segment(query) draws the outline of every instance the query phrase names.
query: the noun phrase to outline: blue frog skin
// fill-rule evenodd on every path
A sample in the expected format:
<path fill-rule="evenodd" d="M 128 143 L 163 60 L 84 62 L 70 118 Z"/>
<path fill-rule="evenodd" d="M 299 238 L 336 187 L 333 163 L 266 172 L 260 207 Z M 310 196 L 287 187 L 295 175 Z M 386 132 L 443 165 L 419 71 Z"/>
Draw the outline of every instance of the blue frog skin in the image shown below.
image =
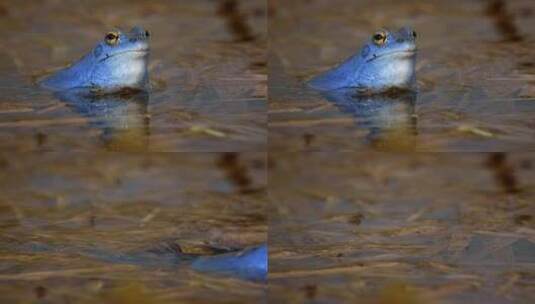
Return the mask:
<path fill-rule="evenodd" d="M 236 276 L 247 280 L 260 281 L 264 281 L 267 279 L 268 267 L 268 249 L 266 244 L 248 248 L 241 251 L 217 255 L 199 257 L 193 261 L 192 268 L 201 272 L 209 272 L 219 274 L 224 274 Z"/>
<path fill-rule="evenodd" d="M 149 56 L 149 32 L 140 27 L 134 27 L 130 32 L 112 31 L 106 34 L 103 40 L 98 43 L 90 52 L 72 65 L 49 76 L 40 82 L 41 87 L 54 91 L 61 91 L 73 89 L 89 89 L 96 92 L 111 93 L 125 88 L 145 90 L 148 82 L 148 73 L 147 68 Z"/>
<path fill-rule="evenodd" d="M 311 79 L 308 83 L 310 87 L 322 91 L 335 90 L 345 88 L 354 88 L 361 93 L 380 93 L 395 88 L 405 90 L 414 89 L 415 83 L 416 40 L 416 33 L 410 28 L 404 27 L 396 32 L 385 30 L 380 30 L 370 37 L 358 53 L 347 59 L 338 66 Z"/>

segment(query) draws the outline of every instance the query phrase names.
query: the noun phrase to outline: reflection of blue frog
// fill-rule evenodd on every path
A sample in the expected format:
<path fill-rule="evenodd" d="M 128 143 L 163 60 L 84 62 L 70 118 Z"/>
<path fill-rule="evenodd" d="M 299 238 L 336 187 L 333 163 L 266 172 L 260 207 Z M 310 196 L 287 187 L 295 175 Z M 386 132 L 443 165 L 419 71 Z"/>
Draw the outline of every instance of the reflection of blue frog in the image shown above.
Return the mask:
<path fill-rule="evenodd" d="M 145 92 L 131 92 L 123 94 L 114 94 L 98 95 L 86 90 L 69 90 L 55 93 L 55 96 L 70 106 L 78 113 L 90 120 L 90 126 L 103 130 L 101 135 L 101 139 L 107 147 L 112 149 L 126 139 L 133 139 L 128 141 L 130 144 L 135 143 L 135 146 L 145 148 L 149 133 L 149 128 L 150 122 L 148 114 L 148 105 L 149 95 Z"/>
<path fill-rule="evenodd" d="M 355 117 L 358 126 L 364 128 L 369 129 L 369 133 L 365 138 L 371 143 L 380 143 L 388 133 L 395 131 L 409 132 L 410 135 L 416 135 L 417 131 L 417 121 L 414 114 L 416 98 L 416 93 L 410 91 L 404 92 L 393 92 L 389 94 L 359 95 L 354 89 L 344 89 L 338 90 L 321 92 L 322 96 L 337 106 L 342 112 L 350 114 Z"/>

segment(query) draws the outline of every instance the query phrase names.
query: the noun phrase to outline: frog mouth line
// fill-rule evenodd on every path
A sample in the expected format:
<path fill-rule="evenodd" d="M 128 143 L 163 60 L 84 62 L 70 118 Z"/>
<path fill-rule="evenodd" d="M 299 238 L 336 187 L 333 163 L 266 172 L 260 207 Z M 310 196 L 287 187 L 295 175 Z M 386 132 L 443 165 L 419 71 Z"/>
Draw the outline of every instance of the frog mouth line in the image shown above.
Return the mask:
<path fill-rule="evenodd" d="M 128 53 L 138 53 L 147 54 L 149 53 L 149 49 L 147 47 L 146 49 L 130 50 L 117 53 L 110 55 L 108 55 L 104 58 L 98 61 L 101 62 L 102 62 L 114 57 Z"/>
<path fill-rule="evenodd" d="M 414 56 L 417 52 L 417 50 L 415 49 L 408 49 L 410 50 L 396 51 L 382 54 L 378 56 L 374 55 L 375 56 L 371 58 L 366 61 L 366 62 L 370 62 L 384 57 L 388 57 L 392 56 L 399 55 L 402 57 L 409 57 Z"/>

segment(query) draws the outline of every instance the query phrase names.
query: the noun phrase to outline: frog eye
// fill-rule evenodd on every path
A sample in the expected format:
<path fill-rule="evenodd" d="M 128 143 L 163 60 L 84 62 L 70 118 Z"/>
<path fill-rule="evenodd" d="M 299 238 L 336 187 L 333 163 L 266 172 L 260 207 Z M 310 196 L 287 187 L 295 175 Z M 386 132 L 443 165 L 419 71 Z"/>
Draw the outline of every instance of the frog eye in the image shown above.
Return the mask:
<path fill-rule="evenodd" d="M 106 34 L 105 38 L 105 42 L 109 45 L 113 45 L 117 44 L 119 36 L 120 35 L 116 32 L 110 32 Z"/>
<path fill-rule="evenodd" d="M 376 33 L 372 36 L 373 42 L 377 45 L 381 45 L 385 43 L 386 39 L 386 33 L 382 31 Z"/>

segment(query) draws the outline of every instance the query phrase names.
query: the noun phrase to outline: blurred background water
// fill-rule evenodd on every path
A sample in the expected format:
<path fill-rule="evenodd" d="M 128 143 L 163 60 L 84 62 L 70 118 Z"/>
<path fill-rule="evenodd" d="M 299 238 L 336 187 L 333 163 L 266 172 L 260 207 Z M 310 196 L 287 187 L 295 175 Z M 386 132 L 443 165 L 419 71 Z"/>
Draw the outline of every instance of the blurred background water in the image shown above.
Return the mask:
<path fill-rule="evenodd" d="M 535 252 L 534 157 L 528 154 L 424 153 L 411 154 L 373 153 L 345 153 L 297 152 L 293 153 L 273 153 L 270 157 L 269 191 L 271 203 L 269 222 L 270 266 L 270 284 L 269 301 L 273 303 L 356 303 L 413 303 L 530 303 L 534 302 Z"/>

